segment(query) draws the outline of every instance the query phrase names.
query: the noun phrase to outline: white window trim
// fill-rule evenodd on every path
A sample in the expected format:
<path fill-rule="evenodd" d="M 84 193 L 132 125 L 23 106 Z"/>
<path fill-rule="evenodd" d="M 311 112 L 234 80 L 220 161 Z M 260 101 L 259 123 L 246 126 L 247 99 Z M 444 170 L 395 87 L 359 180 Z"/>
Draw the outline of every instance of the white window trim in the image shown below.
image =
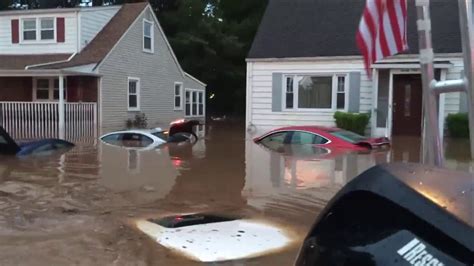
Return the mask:
<path fill-rule="evenodd" d="M 60 100 L 58 99 L 54 99 L 54 89 L 55 91 L 54 85 L 54 81 L 59 78 L 57 77 L 34 77 L 33 80 L 33 85 L 32 98 L 34 102 L 57 102 Z M 49 95 L 48 99 L 37 99 L 37 80 L 40 80 L 38 79 L 43 79 L 48 80 L 49 84 L 48 89 L 48 95 Z M 64 88 L 64 92 L 65 102 L 67 102 L 67 80 L 65 77 Z"/>
<path fill-rule="evenodd" d="M 141 85 L 140 78 L 132 77 L 128 77 L 127 82 L 127 107 L 128 111 L 140 111 L 140 93 Z M 137 107 L 130 107 L 129 96 L 131 95 L 129 89 L 130 81 L 136 81 L 137 86 L 136 87 L 136 93 L 135 93 L 137 97 Z"/>
<path fill-rule="evenodd" d="M 337 77 L 341 76 L 345 76 L 345 106 L 344 110 L 347 110 L 348 106 L 348 97 L 349 89 L 348 85 L 349 83 L 348 77 L 348 73 L 334 72 L 320 72 L 316 73 L 312 72 L 310 73 L 288 73 L 282 75 L 282 102 L 282 110 L 286 112 L 334 112 L 343 109 L 337 109 Z M 331 108 L 298 108 L 298 80 L 295 78 L 299 76 L 304 76 L 327 77 L 332 77 L 332 95 Z M 286 108 L 286 81 L 287 77 L 293 77 L 293 108 Z"/>
<path fill-rule="evenodd" d="M 24 17 L 20 19 L 20 44 L 46 44 L 57 43 L 57 27 L 56 23 L 57 21 L 55 17 L 45 16 L 43 17 Z M 41 40 L 41 20 L 43 19 L 52 19 L 53 21 L 54 28 L 53 39 L 43 40 Z M 36 20 L 36 39 L 34 40 L 24 40 L 24 21 L 26 20 Z"/>
<path fill-rule="evenodd" d="M 174 106 L 174 110 L 183 110 L 183 102 L 184 95 L 183 90 L 184 92 L 184 87 L 183 82 L 174 82 L 173 92 L 174 96 L 174 100 L 173 104 Z M 180 90 L 179 94 L 180 100 L 180 106 L 177 107 L 175 104 L 177 95 L 176 94 L 176 85 L 180 85 Z"/>
<path fill-rule="evenodd" d="M 142 30 L 142 44 L 143 52 L 150 53 L 154 53 L 154 24 L 153 22 L 146 19 L 143 19 Z M 149 49 L 145 48 L 145 37 L 149 37 L 151 40 L 151 49 Z M 149 23 L 151 26 L 150 32 L 150 36 L 145 36 L 145 27 L 146 23 Z"/>
<path fill-rule="evenodd" d="M 184 112 L 185 117 L 205 117 L 206 113 L 205 111 L 206 109 L 206 98 L 205 91 L 206 90 L 185 88 L 184 97 L 184 102 L 183 106 Z M 195 115 L 192 114 L 193 98 L 193 92 L 197 92 L 197 94 L 198 96 L 200 92 L 201 93 L 203 94 L 203 114 L 201 115 L 199 115 L 199 95 L 196 101 L 196 106 L 197 104 L 196 110 L 197 114 Z M 185 105 L 186 105 L 185 99 L 185 95 L 188 90 L 190 93 L 190 115 L 186 115 L 186 109 Z"/>

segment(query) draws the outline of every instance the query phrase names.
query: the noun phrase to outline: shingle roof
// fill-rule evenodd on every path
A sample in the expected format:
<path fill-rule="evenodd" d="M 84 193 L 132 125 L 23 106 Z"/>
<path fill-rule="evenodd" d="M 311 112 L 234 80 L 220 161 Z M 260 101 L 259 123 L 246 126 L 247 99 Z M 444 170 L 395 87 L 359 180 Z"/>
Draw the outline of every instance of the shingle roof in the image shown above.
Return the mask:
<path fill-rule="evenodd" d="M 53 68 L 55 69 L 64 68 L 95 63 L 97 63 L 104 59 L 118 41 L 136 19 L 141 12 L 148 6 L 148 2 L 139 2 L 141 3 L 124 4 L 116 14 L 85 48 L 68 62 L 45 67 L 49 69 Z"/>
<path fill-rule="evenodd" d="M 355 42 L 355 37 L 361 15 L 365 4 L 365 0 L 270 0 L 248 56 L 248 58 L 274 58 L 297 57 L 338 56 L 360 55 Z M 437 0 L 431 0 L 431 9 L 433 44 L 436 53 L 454 53 L 461 52 L 461 39 L 460 34 L 457 1 Z M 418 37 L 416 27 L 416 11 L 414 1 L 408 1 L 408 17 L 409 21 L 408 32 L 409 51 L 407 53 L 413 54 L 418 53 Z"/>
<path fill-rule="evenodd" d="M 16 70 L 25 69 L 26 66 L 46 63 L 60 61 L 64 61 L 68 59 L 72 54 L 37 54 L 35 55 L 0 55 L 0 69 L 5 69 Z"/>

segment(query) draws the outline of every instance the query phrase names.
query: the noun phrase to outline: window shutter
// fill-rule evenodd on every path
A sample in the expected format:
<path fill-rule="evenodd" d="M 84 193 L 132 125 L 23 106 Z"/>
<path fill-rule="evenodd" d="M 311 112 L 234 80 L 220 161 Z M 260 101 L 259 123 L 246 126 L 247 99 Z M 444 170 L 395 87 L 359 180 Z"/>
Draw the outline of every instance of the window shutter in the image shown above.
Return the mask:
<path fill-rule="evenodd" d="M 57 37 L 56 35 L 57 42 L 61 43 L 65 42 L 65 18 L 63 17 L 60 17 L 56 18 L 56 31 Z"/>
<path fill-rule="evenodd" d="M 14 19 L 12 20 L 11 21 L 11 33 L 12 43 L 19 43 L 19 21 L 18 19 Z"/>
<path fill-rule="evenodd" d="M 348 112 L 358 113 L 360 110 L 360 87 L 361 79 L 360 81 L 361 76 L 360 72 L 350 72 L 349 75 L 349 91 L 348 108 Z"/>
<path fill-rule="evenodd" d="M 282 74 L 280 73 L 273 73 L 272 76 L 272 111 L 275 112 L 281 112 L 282 110 L 282 97 L 283 93 L 282 88 Z"/>

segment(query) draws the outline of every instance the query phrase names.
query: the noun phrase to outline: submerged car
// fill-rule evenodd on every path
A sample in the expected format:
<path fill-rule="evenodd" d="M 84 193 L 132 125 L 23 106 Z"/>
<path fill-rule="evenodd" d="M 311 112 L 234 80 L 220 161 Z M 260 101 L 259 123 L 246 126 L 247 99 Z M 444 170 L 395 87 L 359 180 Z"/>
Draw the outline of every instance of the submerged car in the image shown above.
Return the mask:
<path fill-rule="evenodd" d="M 337 265 L 431 265 L 435 266 L 452 265 L 474 265 L 474 212 L 473 208 L 474 192 L 474 180 L 472 174 L 452 171 L 415 164 L 398 163 L 373 167 L 352 180 L 332 199 L 321 213 L 304 241 L 296 262 L 296 266 Z"/>
<path fill-rule="evenodd" d="M 284 144 L 289 144 L 302 145 L 309 144 L 336 150 L 339 149 L 343 149 L 359 151 L 364 151 L 381 147 L 386 147 L 390 146 L 390 142 L 388 138 L 383 137 L 379 138 L 368 138 L 346 130 L 332 127 L 310 126 L 293 126 L 276 129 L 254 139 L 255 143 L 260 143 L 270 148 Z"/>
<path fill-rule="evenodd" d="M 45 155 L 53 153 L 60 151 L 66 151 L 71 148 L 75 146 L 73 143 L 60 139 L 45 139 L 27 142 L 19 144 L 13 140 L 10 135 L 6 132 L 4 128 L 0 126 L 0 154 L 7 155 L 25 156 L 30 155 Z"/>
<path fill-rule="evenodd" d="M 101 140 L 107 144 L 129 148 L 135 148 L 152 149 L 166 143 L 174 143 L 188 141 L 196 141 L 197 137 L 193 130 L 193 126 L 201 124 L 196 120 L 186 121 L 182 119 L 181 120 L 173 121 L 170 125 L 170 129 L 167 131 L 160 128 L 148 129 L 132 129 L 108 133 L 100 137 Z"/>

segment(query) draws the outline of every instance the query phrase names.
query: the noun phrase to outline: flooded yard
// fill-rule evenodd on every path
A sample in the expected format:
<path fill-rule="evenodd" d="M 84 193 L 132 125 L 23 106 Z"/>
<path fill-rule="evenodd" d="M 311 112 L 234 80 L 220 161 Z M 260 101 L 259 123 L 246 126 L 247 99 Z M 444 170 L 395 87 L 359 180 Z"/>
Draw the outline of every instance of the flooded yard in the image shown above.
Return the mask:
<path fill-rule="evenodd" d="M 0 265 L 202 265 L 183 256 L 169 251 L 137 229 L 135 225 L 137 219 L 162 217 L 176 214 L 204 212 L 254 219 L 278 226 L 292 241 L 288 246 L 273 253 L 254 258 L 222 263 L 217 265 L 292 265 L 302 240 L 318 214 L 334 194 L 350 179 L 374 165 L 391 161 L 418 162 L 420 138 L 394 138 L 392 150 L 368 154 L 316 155 L 306 152 L 276 153 L 245 139 L 244 128 L 238 125 L 216 124 L 206 126 L 204 136 L 195 144 L 175 144 L 152 150 L 132 150 L 94 142 L 81 144 L 65 154 L 46 157 L 0 158 Z M 450 140 L 446 144 L 447 168 L 473 172 L 473 165 L 469 158 L 468 141 Z"/>

